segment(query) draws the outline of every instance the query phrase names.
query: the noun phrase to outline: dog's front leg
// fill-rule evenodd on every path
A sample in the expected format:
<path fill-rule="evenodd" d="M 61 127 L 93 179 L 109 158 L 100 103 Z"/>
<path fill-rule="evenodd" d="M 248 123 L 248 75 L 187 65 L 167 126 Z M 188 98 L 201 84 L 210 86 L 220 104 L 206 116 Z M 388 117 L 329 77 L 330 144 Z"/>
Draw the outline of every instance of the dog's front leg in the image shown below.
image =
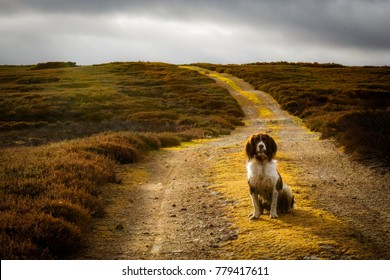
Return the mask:
<path fill-rule="evenodd" d="M 257 193 L 253 192 L 251 192 L 252 201 L 254 209 L 254 211 L 252 215 L 250 215 L 250 220 L 255 220 L 259 218 L 260 214 L 262 214 L 263 210 L 263 208 L 260 204 L 259 198 Z"/>
<path fill-rule="evenodd" d="M 270 219 L 273 219 L 278 217 L 277 212 L 277 208 L 278 196 L 279 194 L 277 190 L 275 188 L 273 191 L 271 206 L 270 209 Z"/>

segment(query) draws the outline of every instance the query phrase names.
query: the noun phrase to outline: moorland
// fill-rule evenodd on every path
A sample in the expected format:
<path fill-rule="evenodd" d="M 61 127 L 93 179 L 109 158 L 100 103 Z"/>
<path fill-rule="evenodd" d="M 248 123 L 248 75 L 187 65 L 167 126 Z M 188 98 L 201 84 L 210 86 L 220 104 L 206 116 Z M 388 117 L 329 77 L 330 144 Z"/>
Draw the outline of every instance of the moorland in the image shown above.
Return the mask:
<path fill-rule="evenodd" d="M 343 150 L 353 155 L 355 159 L 373 163 L 375 165 L 390 165 L 390 154 L 387 147 L 390 147 L 390 67 L 374 67 L 370 66 L 360 67 L 345 66 L 333 63 L 326 64 L 312 63 L 296 63 L 278 62 L 276 63 L 258 63 L 239 65 L 228 65 L 198 64 L 199 66 L 222 73 L 228 73 L 240 78 L 253 85 L 255 89 L 267 92 L 280 104 L 283 109 L 302 119 L 311 130 L 320 132 L 323 138 L 335 138 Z"/>
<path fill-rule="evenodd" d="M 105 216 L 105 207 L 100 188 L 105 185 L 119 180 L 114 168 L 119 164 L 132 164 L 144 158 L 150 151 L 179 144 L 192 139 L 214 137 L 229 133 L 237 126 L 242 126 L 243 111 L 227 90 L 219 86 L 211 79 L 194 71 L 171 64 L 138 62 L 130 63 L 112 63 L 88 66 L 78 66 L 72 62 L 53 62 L 27 66 L 0 66 L 0 239 L 2 259 L 33 259 L 64 258 L 79 248 L 91 219 Z M 390 123 L 390 67 L 348 67 L 336 64 L 298 63 L 257 63 L 242 65 L 228 65 L 196 64 L 204 68 L 232 74 L 252 84 L 255 88 L 270 93 L 282 108 L 301 118 L 310 129 L 321 132 L 323 138 L 334 138 L 346 152 L 354 155 L 355 159 L 383 167 L 389 165 Z"/>
<path fill-rule="evenodd" d="M 162 63 L 113 63 L 101 65 L 78 67 L 73 63 L 46 63 L 35 66 L 0 66 L 0 140 L 1 147 L 0 162 L 0 229 L 1 259 L 33 259 L 62 258 L 79 247 L 85 228 L 91 218 L 104 215 L 104 207 L 99 188 L 107 183 L 116 181 L 115 164 L 135 163 L 149 151 L 163 147 L 179 145 L 181 141 L 188 141 L 194 138 L 211 137 L 229 133 L 236 125 L 242 125 L 240 118 L 243 114 L 235 99 L 224 89 L 216 85 L 214 81 L 193 71 Z"/>

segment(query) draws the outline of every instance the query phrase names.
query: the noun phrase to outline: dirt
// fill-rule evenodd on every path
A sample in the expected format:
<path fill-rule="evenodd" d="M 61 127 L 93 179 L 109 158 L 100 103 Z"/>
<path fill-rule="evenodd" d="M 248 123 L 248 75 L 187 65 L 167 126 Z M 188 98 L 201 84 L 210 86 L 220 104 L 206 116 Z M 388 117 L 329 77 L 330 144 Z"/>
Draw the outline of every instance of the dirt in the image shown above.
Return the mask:
<path fill-rule="evenodd" d="M 320 140 L 319 135 L 308 130 L 300 120 L 281 110 L 278 104 L 266 93 L 254 90 L 250 85 L 237 78 L 191 67 L 213 78 L 222 86 L 226 87 L 241 105 L 246 115 L 244 127 L 237 128 L 232 134 L 215 139 L 206 139 L 185 143 L 177 148 L 166 149 L 148 154 L 139 164 L 118 166 L 117 172 L 120 183 L 108 185 L 102 191 L 107 206 L 105 218 L 94 219 L 87 234 L 84 247 L 72 258 L 77 259 L 382 259 L 390 259 L 390 245 L 388 241 L 390 230 L 390 176 L 387 170 L 363 165 L 354 161 L 330 140 Z M 247 138 L 260 130 L 266 131 L 277 140 L 278 148 L 278 167 L 282 176 L 293 191 L 296 199 L 296 208 L 292 214 L 281 215 L 277 220 L 271 220 L 264 214 L 258 221 L 250 222 L 248 216 L 252 210 L 245 172 L 244 144 Z"/>

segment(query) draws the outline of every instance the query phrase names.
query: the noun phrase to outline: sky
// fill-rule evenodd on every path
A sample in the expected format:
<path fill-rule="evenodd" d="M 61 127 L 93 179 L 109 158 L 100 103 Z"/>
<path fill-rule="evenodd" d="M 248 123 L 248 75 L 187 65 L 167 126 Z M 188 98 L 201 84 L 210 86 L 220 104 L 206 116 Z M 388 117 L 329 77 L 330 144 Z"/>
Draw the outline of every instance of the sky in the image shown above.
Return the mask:
<path fill-rule="evenodd" d="M 137 0 L 0 0 L 0 64 L 33 64 L 50 61 L 72 61 L 80 65 L 87 65 L 118 61 L 158 61 L 177 64 L 204 62 L 227 64 L 231 63 L 238 64 L 256 62 L 269 62 L 278 61 L 301 62 L 338 63 L 346 65 L 390 65 L 390 0 L 191 0 Z"/>

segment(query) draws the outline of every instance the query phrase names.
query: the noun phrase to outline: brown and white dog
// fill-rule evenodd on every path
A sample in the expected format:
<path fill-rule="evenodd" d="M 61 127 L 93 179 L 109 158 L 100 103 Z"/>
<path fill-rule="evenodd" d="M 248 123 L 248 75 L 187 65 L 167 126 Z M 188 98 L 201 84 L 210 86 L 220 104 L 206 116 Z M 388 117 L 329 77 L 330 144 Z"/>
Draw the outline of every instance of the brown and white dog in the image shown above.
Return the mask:
<path fill-rule="evenodd" d="M 277 163 L 274 159 L 277 151 L 277 146 L 273 138 L 265 133 L 259 133 L 254 135 L 253 135 L 247 140 L 246 147 L 247 162 L 246 164 L 247 178 L 254 208 L 254 212 L 250 216 L 250 220 L 258 219 L 265 209 L 269 210 L 271 219 L 278 217 L 278 213 L 289 212 L 293 209 L 294 203 L 294 197 L 289 187 L 283 184 L 282 178 L 277 170 Z"/>

